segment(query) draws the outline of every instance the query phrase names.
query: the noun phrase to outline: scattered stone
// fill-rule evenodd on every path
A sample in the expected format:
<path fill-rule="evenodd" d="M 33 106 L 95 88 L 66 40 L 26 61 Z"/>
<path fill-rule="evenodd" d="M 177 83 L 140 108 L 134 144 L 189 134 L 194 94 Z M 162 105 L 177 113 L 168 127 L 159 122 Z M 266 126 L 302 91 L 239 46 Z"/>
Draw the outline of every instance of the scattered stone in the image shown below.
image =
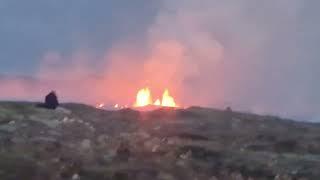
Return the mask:
<path fill-rule="evenodd" d="M 27 123 L 23 123 L 22 122 L 21 127 L 25 127 L 23 128 L 28 127 L 28 124 Z"/>
<path fill-rule="evenodd" d="M 107 154 L 103 155 L 103 158 L 104 162 L 109 163 L 113 160 L 116 156 L 117 155 L 115 151 L 108 151 Z"/>
<path fill-rule="evenodd" d="M 80 178 L 81 177 L 77 174 L 75 174 L 72 176 L 72 180 L 79 180 Z"/>
<path fill-rule="evenodd" d="M 68 117 L 64 117 L 62 121 L 64 123 L 68 123 L 69 122 L 69 118 Z"/>
<path fill-rule="evenodd" d="M 84 150 L 90 150 L 91 148 L 91 141 L 88 139 L 84 139 L 81 143 L 81 148 Z"/>
<path fill-rule="evenodd" d="M 173 137 L 174 138 L 168 138 L 166 142 L 167 142 L 168 145 L 175 145 L 179 143 L 180 141 L 178 139 Z"/>
<path fill-rule="evenodd" d="M 107 143 L 109 138 L 107 135 L 103 134 L 101 135 L 99 135 L 97 139 L 97 142 L 101 145 L 103 145 Z"/>
<path fill-rule="evenodd" d="M 192 152 L 190 150 L 185 153 L 180 155 L 181 160 L 182 159 L 186 159 L 185 160 L 190 158 L 192 156 Z"/>
<path fill-rule="evenodd" d="M 53 158 L 51 160 L 52 163 L 59 163 L 60 161 L 61 160 L 57 157 Z"/>
<path fill-rule="evenodd" d="M 157 152 L 160 146 L 158 145 L 154 145 L 152 149 L 152 152 Z"/>
<path fill-rule="evenodd" d="M 114 174 L 112 179 L 115 180 L 129 180 L 130 179 L 128 173 L 124 172 L 115 172 L 115 174 Z"/>
<path fill-rule="evenodd" d="M 131 153 L 129 147 L 130 146 L 126 143 L 121 143 L 117 150 L 117 158 L 122 161 L 128 161 Z"/>
<path fill-rule="evenodd" d="M 211 176 L 209 180 L 219 180 L 216 176 L 212 176 L 212 178 Z"/>
<path fill-rule="evenodd" d="M 157 177 L 157 179 L 164 180 L 175 180 L 174 176 L 168 173 L 162 172 L 160 172 Z"/>
<path fill-rule="evenodd" d="M 309 180 L 307 178 L 301 177 L 303 178 L 298 178 L 298 180 Z"/>
<path fill-rule="evenodd" d="M 72 179 L 75 174 L 75 177 L 80 177 L 79 175 L 77 176 L 77 175 L 80 170 L 82 166 L 81 163 L 80 163 L 68 158 L 60 158 L 60 162 L 64 163 L 60 168 L 60 177 L 64 179 Z"/>
<path fill-rule="evenodd" d="M 161 129 L 161 126 L 157 126 L 153 128 L 153 129 L 157 131 Z"/>
<path fill-rule="evenodd" d="M 16 143 L 14 144 L 25 143 L 26 141 L 26 140 L 20 137 L 13 137 L 12 139 L 11 137 L 11 142 Z"/>
<path fill-rule="evenodd" d="M 89 126 L 90 131 L 95 132 L 95 128 L 93 126 Z"/>
<path fill-rule="evenodd" d="M 181 139 L 188 139 L 194 141 L 208 141 L 209 139 L 208 137 L 201 135 L 193 133 L 178 133 L 176 136 Z"/>
<path fill-rule="evenodd" d="M 42 118 L 43 117 L 34 116 L 36 115 L 31 115 L 30 117 L 29 115 L 29 120 L 40 123 L 44 125 L 49 127 L 50 128 L 54 128 L 58 127 L 61 123 L 59 120 L 55 119 L 50 120 Z"/>
<path fill-rule="evenodd" d="M 283 140 L 279 141 L 274 144 L 274 149 L 275 151 L 280 153 L 289 152 L 294 152 L 295 149 L 297 149 L 299 144 L 298 143 L 296 139 L 286 139 L 288 140 Z"/>
<path fill-rule="evenodd" d="M 60 137 L 61 136 L 61 132 L 59 132 L 55 130 L 50 130 L 46 133 L 51 136 Z"/>
<path fill-rule="evenodd" d="M 181 159 L 177 161 L 176 164 L 177 166 L 184 167 L 186 166 L 186 161 Z"/>
<path fill-rule="evenodd" d="M 234 180 L 244 180 L 244 179 L 241 173 L 236 172 L 231 174 L 231 178 Z"/>
<path fill-rule="evenodd" d="M 11 120 L 5 118 L 1 118 L 0 116 L 0 125 L 7 124 L 9 124 Z M 1 114 L 0 113 L 0 115 L 1 115 Z"/>
<path fill-rule="evenodd" d="M 144 147 L 150 151 L 155 151 L 160 147 L 161 141 L 159 138 L 152 138 L 152 139 L 147 141 L 144 143 Z"/>
<path fill-rule="evenodd" d="M 140 138 L 145 139 L 146 139 L 150 138 L 150 134 L 146 133 L 148 132 L 143 131 L 139 131 L 137 134 Z"/>
<path fill-rule="evenodd" d="M 285 174 L 283 175 L 278 174 L 278 175 L 275 176 L 274 180 L 292 180 L 292 176 L 291 178 L 290 176 Z"/>
<path fill-rule="evenodd" d="M 124 139 L 129 139 L 132 135 L 132 134 L 124 132 L 122 132 L 121 134 L 120 132 L 120 137 Z"/>
<path fill-rule="evenodd" d="M 11 133 L 16 131 L 18 129 L 14 126 L 10 125 L 1 125 L 0 127 L 0 131 L 3 131 Z"/>
<path fill-rule="evenodd" d="M 57 107 L 56 110 L 57 111 L 67 115 L 69 115 L 73 112 L 72 111 L 62 107 Z"/>
<path fill-rule="evenodd" d="M 56 143 L 57 141 L 56 139 L 52 137 L 38 136 L 39 137 L 34 137 L 30 139 L 31 142 L 40 143 Z"/>

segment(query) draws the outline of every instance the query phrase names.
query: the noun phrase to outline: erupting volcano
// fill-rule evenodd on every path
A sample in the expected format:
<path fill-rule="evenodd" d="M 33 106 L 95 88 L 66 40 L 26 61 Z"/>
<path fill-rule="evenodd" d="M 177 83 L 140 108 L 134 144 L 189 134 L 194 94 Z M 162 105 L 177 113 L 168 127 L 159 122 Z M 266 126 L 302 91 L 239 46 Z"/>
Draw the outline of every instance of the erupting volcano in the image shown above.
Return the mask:
<path fill-rule="evenodd" d="M 169 94 L 169 90 L 167 89 L 163 92 L 162 99 L 157 99 L 157 100 L 153 102 L 152 96 L 151 92 L 149 88 L 144 88 L 139 90 L 136 97 L 136 101 L 134 105 L 134 107 L 142 107 L 150 105 L 168 107 L 178 107 L 178 106 L 175 102 L 174 98 Z"/>

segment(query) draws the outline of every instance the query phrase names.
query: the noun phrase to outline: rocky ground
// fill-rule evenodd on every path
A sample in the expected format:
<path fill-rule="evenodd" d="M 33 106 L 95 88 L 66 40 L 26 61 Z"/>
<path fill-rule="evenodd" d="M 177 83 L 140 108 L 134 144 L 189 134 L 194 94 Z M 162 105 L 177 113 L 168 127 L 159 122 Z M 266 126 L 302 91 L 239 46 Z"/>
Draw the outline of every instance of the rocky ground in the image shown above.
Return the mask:
<path fill-rule="evenodd" d="M 65 104 L 54 111 L 36 107 L 34 103 L 0 102 L 0 180 L 61 180 L 65 179 L 80 180 L 242 180 L 259 180 L 320 179 L 320 124 L 302 123 L 269 116 L 263 116 L 195 107 L 181 110 L 161 109 L 148 112 L 140 112 L 128 109 L 117 111 L 107 111 L 80 104 Z"/>

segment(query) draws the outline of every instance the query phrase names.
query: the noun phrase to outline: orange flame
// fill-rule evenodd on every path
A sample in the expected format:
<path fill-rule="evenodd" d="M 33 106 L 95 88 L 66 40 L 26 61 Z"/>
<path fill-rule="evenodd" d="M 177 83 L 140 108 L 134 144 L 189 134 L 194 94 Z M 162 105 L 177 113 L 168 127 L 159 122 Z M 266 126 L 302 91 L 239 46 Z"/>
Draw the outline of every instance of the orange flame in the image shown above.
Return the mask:
<path fill-rule="evenodd" d="M 140 90 L 139 90 L 136 96 L 136 104 L 135 102 L 134 106 L 139 107 L 147 106 L 148 105 L 152 104 L 152 100 L 151 93 L 149 89 L 150 88 L 144 88 Z"/>
<path fill-rule="evenodd" d="M 139 90 L 136 97 L 136 101 L 134 105 L 136 107 L 141 107 L 151 105 L 169 107 L 178 107 L 173 97 L 171 95 L 170 97 L 169 90 L 167 89 L 165 89 L 164 93 L 163 93 L 161 101 L 158 98 L 153 104 L 151 92 L 149 88 L 144 88 Z"/>
<path fill-rule="evenodd" d="M 175 104 L 174 98 L 169 95 L 169 92 L 167 88 L 163 94 L 162 98 L 162 102 L 161 105 L 167 107 L 177 107 L 176 102 Z"/>
<path fill-rule="evenodd" d="M 160 99 L 157 99 L 154 104 L 154 105 L 159 106 L 161 106 L 161 102 Z"/>

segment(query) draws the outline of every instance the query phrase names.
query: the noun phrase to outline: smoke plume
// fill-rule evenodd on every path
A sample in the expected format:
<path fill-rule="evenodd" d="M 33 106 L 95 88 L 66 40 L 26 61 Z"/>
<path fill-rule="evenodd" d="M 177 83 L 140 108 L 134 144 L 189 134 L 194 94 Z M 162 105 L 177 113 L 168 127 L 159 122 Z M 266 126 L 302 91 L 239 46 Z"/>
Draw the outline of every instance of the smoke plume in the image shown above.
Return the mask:
<path fill-rule="evenodd" d="M 319 92 L 320 86 L 316 85 L 314 76 L 319 73 L 317 59 L 320 55 L 313 47 L 319 47 L 319 37 L 318 32 L 320 28 L 315 21 L 316 17 L 307 13 L 314 11 L 312 2 L 304 2 L 297 0 L 272 0 L 264 2 L 249 0 L 228 1 L 208 0 L 199 1 L 189 0 L 163 0 L 161 7 L 141 39 L 123 39 L 119 42 L 115 42 L 113 47 L 106 50 L 103 57 L 97 57 L 89 51 L 81 49 L 68 55 L 53 51 L 45 54 L 35 77 L 38 81 L 30 87 L 29 83 L 17 81 L 1 81 L 2 86 L 0 98 L 39 99 L 39 94 L 50 90 L 55 89 L 64 101 L 77 101 L 92 104 L 102 102 L 126 104 L 132 104 L 138 89 L 147 86 L 159 96 L 166 87 L 170 90 L 179 103 L 186 106 L 195 105 L 222 107 L 230 106 L 240 110 L 269 114 L 273 114 L 312 120 L 319 116 L 320 100 Z"/>

